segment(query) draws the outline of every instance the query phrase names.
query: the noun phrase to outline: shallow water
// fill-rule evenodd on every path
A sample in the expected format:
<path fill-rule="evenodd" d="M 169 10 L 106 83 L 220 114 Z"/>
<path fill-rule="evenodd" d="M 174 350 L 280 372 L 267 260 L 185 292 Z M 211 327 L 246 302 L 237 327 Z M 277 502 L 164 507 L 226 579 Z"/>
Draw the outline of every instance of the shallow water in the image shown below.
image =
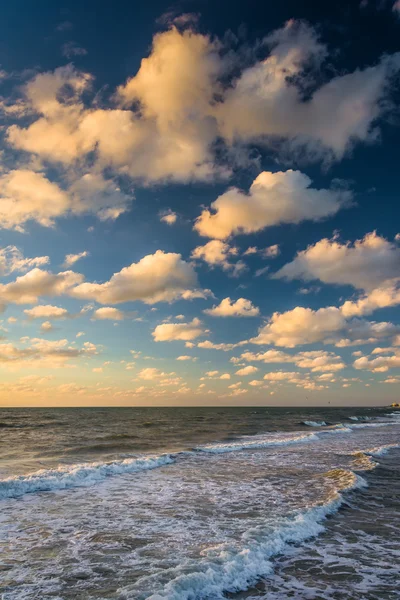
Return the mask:
<path fill-rule="evenodd" d="M 0 551 L 0 588 L 4 600 L 26 600 L 46 598 L 188 600 L 225 598 L 344 598 L 387 599 L 400 598 L 397 586 L 400 545 L 398 541 L 399 511 L 399 445 L 400 418 L 386 409 L 217 409 L 147 409 L 1 410 Z"/>

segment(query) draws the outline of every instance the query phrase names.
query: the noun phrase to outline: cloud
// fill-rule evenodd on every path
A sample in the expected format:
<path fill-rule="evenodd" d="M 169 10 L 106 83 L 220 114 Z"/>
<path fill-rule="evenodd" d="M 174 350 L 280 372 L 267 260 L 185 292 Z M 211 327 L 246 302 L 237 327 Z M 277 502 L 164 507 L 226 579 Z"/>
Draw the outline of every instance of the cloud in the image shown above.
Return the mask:
<path fill-rule="evenodd" d="M 211 316 L 218 317 L 253 317 L 259 315 L 259 308 L 254 306 L 251 301 L 244 298 L 240 298 L 234 302 L 228 297 L 223 299 L 219 305 L 217 305 L 210 309 L 203 310 L 203 312 Z"/>
<path fill-rule="evenodd" d="M 118 321 L 123 320 L 125 316 L 123 312 L 113 307 L 101 307 L 93 312 L 92 318 L 98 320 L 109 320 Z"/>
<path fill-rule="evenodd" d="M 250 375 L 258 371 L 258 368 L 254 366 L 250 365 L 237 370 L 235 374 L 239 376 L 245 376 Z"/>
<path fill-rule="evenodd" d="M 377 65 L 337 76 L 319 86 L 320 64 L 327 55 L 327 47 L 319 41 L 315 30 L 304 22 L 289 20 L 283 28 L 275 31 L 263 41 L 272 49 L 268 57 L 243 70 L 226 92 L 222 103 L 216 105 L 216 114 L 220 131 L 225 139 L 244 144 L 251 142 L 288 153 L 293 156 L 313 160 L 339 160 L 358 142 L 368 142 L 377 140 L 376 122 L 385 111 L 384 99 L 387 95 L 392 75 L 399 69 L 400 55 L 384 56 Z"/>
<path fill-rule="evenodd" d="M 231 272 L 233 276 L 237 276 L 247 268 L 245 264 L 240 260 L 235 263 L 230 262 L 230 258 L 238 255 L 238 250 L 236 247 L 232 247 L 228 244 L 219 240 L 212 240 L 204 245 L 196 247 L 191 254 L 191 258 L 195 260 L 203 260 L 212 268 L 217 266 L 222 268 L 225 271 Z"/>
<path fill-rule="evenodd" d="M 24 312 L 29 318 L 34 319 L 40 319 L 44 318 L 49 319 L 62 319 L 66 318 L 69 314 L 67 309 L 60 307 L 49 305 L 38 305 L 31 309 L 25 309 Z"/>
<path fill-rule="evenodd" d="M 180 298 L 187 299 L 198 297 L 204 297 L 204 292 L 196 289 L 197 283 L 197 277 L 193 267 L 182 259 L 180 254 L 168 253 L 159 250 L 152 254 L 145 256 L 138 263 L 133 263 L 112 276 L 110 280 L 102 284 L 85 282 L 75 287 L 71 294 L 75 297 L 87 300 L 94 300 L 102 304 L 115 304 L 139 300 L 149 304 L 160 302 L 171 302 Z"/>
<path fill-rule="evenodd" d="M 275 244 L 268 247 L 261 251 L 263 257 L 266 258 L 273 258 L 277 257 L 280 253 L 280 249 L 278 244 Z"/>
<path fill-rule="evenodd" d="M 50 227 L 54 225 L 54 219 L 63 215 L 70 209 L 70 200 L 67 194 L 54 183 L 50 182 L 43 174 L 25 169 L 15 169 L 0 177 L 0 228 L 17 230 L 23 233 L 25 224 L 29 221 L 36 221 L 43 226 Z"/>
<path fill-rule="evenodd" d="M 391 323 L 383 322 L 371 322 L 360 319 L 347 320 L 343 314 L 340 308 L 330 306 L 314 310 L 308 308 L 298 307 L 283 313 L 274 313 L 266 325 L 261 328 L 257 337 L 251 339 L 250 342 L 256 344 L 273 344 L 277 346 L 289 347 L 320 342 L 333 344 L 340 347 L 369 343 L 397 334 L 399 328 Z"/>
<path fill-rule="evenodd" d="M 185 323 L 166 323 L 156 326 L 152 334 L 154 339 L 156 342 L 181 340 L 182 341 L 191 341 L 204 334 L 205 332 L 199 319 L 195 318 L 191 322 Z"/>
<path fill-rule="evenodd" d="M 378 309 L 391 307 L 400 304 L 400 278 L 398 278 L 387 282 L 361 297 L 355 301 L 345 301 L 341 307 L 341 311 L 345 317 L 368 315 Z"/>
<path fill-rule="evenodd" d="M 372 359 L 367 359 L 369 358 L 364 356 L 355 360 L 353 364 L 354 368 L 361 370 L 368 370 L 374 372 L 385 372 L 392 368 L 400 368 L 400 351 L 395 350 L 387 356 L 379 356 Z"/>
<path fill-rule="evenodd" d="M 41 338 L 32 338 L 26 337 L 21 339 L 22 345 L 18 347 L 10 343 L 0 344 L 0 365 L 16 370 L 29 367 L 38 368 L 61 368 L 70 366 L 69 361 L 74 358 L 95 356 L 98 352 L 98 348 L 93 344 L 89 342 L 85 342 L 82 348 L 76 348 L 68 343 L 68 340 L 64 339 L 51 341 Z"/>
<path fill-rule="evenodd" d="M 308 176 L 298 171 L 289 170 L 284 172 L 269 172 L 265 171 L 259 174 L 252 184 L 248 194 L 236 188 L 232 188 L 220 196 L 211 205 L 211 210 L 205 209 L 197 219 L 194 227 L 201 236 L 216 238 L 222 240 L 239 233 L 253 233 L 274 225 L 286 223 L 299 223 L 305 220 L 317 221 L 335 214 L 342 208 L 350 203 L 352 195 L 350 191 L 335 189 L 316 189 L 310 187 L 312 182 Z"/>
<path fill-rule="evenodd" d="M 364 239 L 356 240 L 353 244 L 349 242 L 342 244 L 334 238 L 330 240 L 325 238 L 297 254 L 296 258 L 273 275 L 274 278 L 299 279 L 306 281 L 319 280 L 327 284 L 350 285 L 355 288 L 365 290 L 372 290 L 378 287 L 384 282 L 399 276 L 400 270 L 400 248 L 374 232 L 365 235 Z"/>
<path fill-rule="evenodd" d="M 70 292 L 73 287 L 80 284 L 83 280 L 83 275 L 70 271 L 66 271 L 56 274 L 37 268 L 35 268 L 24 275 L 17 277 L 15 281 L 5 284 L 0 284 L 0 303 L 31 304 L 36 304 L 39 298 L 43 296 L 60 296 Z"/>
<path fill-rule="evenodd" d="M 50 321 L 46 321 L 42 323 L 40 327 L 40 331 L 43 333 L 48 332 L 53 330 L 54 328 L 51 322 Z"/>
<path fill-rule="evenodd" d="M 164 222 L 169 225 L 172 225 L 176 223 L 178 217 L 177 214 L 170 209 L 166 210 L 159 213 L 161 223 L 162 222 Z"/>
<path fill-rule="evenodd" d="M 87 251 L 82 251 L 82 252 L 75 254 L 67 254 L 65 257 L 64 262 L 64 266 L 67 267 L 71 266 L 77 262 L 79 260 L 88 256 L 89 256 L 89 252 Z"/>
<path fill-rule="evenodd" d="M 277 381 L 296 380 L 300 373 L 296 372 L 287 372 L 277 371 L 275 372 L 271 372 L 266 374 L 263 378 L 264 380 L 273 381 Z"/>
<path fill-rule="evenodd" d="M 346 367 L 340 356 L 334 353 L 321 350 L 302 352 L 292 355 L 282 351 L 274 350 L 267 350 L 269 351 L 256 353 L 250 352 L 246 352 L 241 355 L 241 359 L 250 362 L 259 361 L 267 364 L 274 363 L 293 363 L 298 367 L 304 369 L 308 369 L 313 372 L 326 371 L 338 371 Z"/>
<path fill-rule="evenodd" d="M 332 307 L 322 308 L 315 311 L 309 308 L 297 307 L 292 310 L 282 313 L 275 312 L 268 323 L 260 329 L 258 336 L 249 341 L 256 344 L 274 344 L 278 346 L 290 347 L 294 347 L 298 345 L 319 342 L 345 328 L 345 320 L 341 312 L 338 308 Z"/>
<path fill-rule="evenodd" d="M 149 381 L 162 378 L 163 377 L 165 377 L 169 375 L 174 375 L 174 373 L 170 373 L 170 374 L 163 372 L 156 368 L 150 367 L 149 368 L 145 368 L 139 371 L 138 376 L 139 379 L 147 380 Z"/>
<path fill-rule="evenodd" d="M 176 358 L 176 360 L 181 361 L 192 361 L 196 360 L 196 358 L 188 355 L 181 355 Z"/>
<path fill-rule="evenodd" d="M 230 351 L 238 346 L 238 344 L 226 343 L 216 343 L 210 341 L 210 340 L 206 340 L 202 342 L 199 342 L 197 345 L 198 348 L 206 349 L 210 349 L 226 351 Z"/>
<path fill-rule="evenodd" d="M 64 44 L 63 43 L 62 50 L 62 55 L 69 59 L 79 56 L 83 56 L 87 55 L 87 50 L 84 48 L 79 46 L 76 42 L 71 41 Z"/>
<path fill-rule="evenodd" d="M 51 261 L 48 256 L 42 256 L 31 258 L 25 258 L 20 250 L 15 246 L 10 245 L 0 249 L 0 274 L 4 276 L 17 271 L 22 272 L 26 271 L 34 267 L 39 267 L 47 264 Z"/>

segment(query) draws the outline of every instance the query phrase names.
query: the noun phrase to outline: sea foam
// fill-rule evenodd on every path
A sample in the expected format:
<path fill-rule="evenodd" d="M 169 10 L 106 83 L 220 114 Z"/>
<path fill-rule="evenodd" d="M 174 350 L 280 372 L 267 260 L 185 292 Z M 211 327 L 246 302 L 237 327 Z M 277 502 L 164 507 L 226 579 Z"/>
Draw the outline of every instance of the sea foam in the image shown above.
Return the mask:
<path fill-rule="evenodd" d="M 336 483 L 336 491 L 325 504 L 318 505 L 289 517 L 281 519 L 275 527 L 267 526 L 258 526 L 247 531 L 241 536 L 241 548 L 227 542 L 202 551 L 203 558 L 198 561 L 193 571 L 189 570 L 187 565 L 182 565 L 168 571 L 174 577 L 159 591 L 149 596 L 147 600 L 204 600 L 208 598 L 222 598 L 224 593 L 235 593 L 246 590 L 260 578 L 273 572 L 272 558 L 284 551 L 289 543 L 299 543 L 318 535 L 324 530 L 322 522 L 327 516 L 337 511 L 343 502 L 342 492 L 353 490 L 367 485 L 364 479 L 352 472 L 342 469 L 337 469 L 324 475 Z M 119 590 L 120 597 L 130 599 L 137 597 L 137 589 L 127 586 Z"/>
<path fill-rule="evenodd" d="M 7 478 L 0 480 L 0 499 L 16 498 L 28 493 L 59 490 L 70 488 L 88 486 L 100 482 L 109 477 L 117 475 L 139 472 L 156 468 L 175 462 L 171 455 L 166 454 L 159 456 L 152 456 L 137 458 L 129 458 L 124 460 L 109 462 L 99 462 L 76 464 L 61 467 L 54 469 L 43 469 L 27 475 Z"/>
<path fill-rule="evenodd" d="M 279 438 L 263 438 L 261 437 L 252 441 L 243 439 L 236 442 L 228 443 L 209 444 L 204 446 L 199 446 L 194 449 L 198 451 L 210 453 L 223 453 L 251 449 L 260 449 L 272 446 L 282 446 L 313 441 L 317 441 L 318 437 L 313 433 L 311 434 L 304 434 L 293 437 Z"/>

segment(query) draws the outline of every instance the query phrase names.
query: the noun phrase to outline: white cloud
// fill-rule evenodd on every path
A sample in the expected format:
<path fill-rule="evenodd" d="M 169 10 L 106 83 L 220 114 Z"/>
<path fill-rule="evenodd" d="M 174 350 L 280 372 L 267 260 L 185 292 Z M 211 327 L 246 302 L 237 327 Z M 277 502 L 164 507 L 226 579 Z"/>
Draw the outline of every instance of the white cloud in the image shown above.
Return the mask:
<path fill-rule="evenodd" d="M 82 252 L 75 254 L 67 254 L 65 257 L 64 262 L 64 266 L 68 267 L 73 265 L 74 264 L 79 260 L 88 256 L 90 254 L 86 251 L 82 251 Z"/>
<path fill-rule="evenodd" d="M 54 328 L 51 322 L 50 321 L 46 321 L 42 323 L 40 329 L 42 333 L 48 332 L 53 330 Z"/>
<path fill-rule="evenodd" d="M 196 358 L 188 355 L 181 355 L 176 358 L 176 360 L 183 361 L 189 361 L 196 360 Z"/>
<path fill-rule="evenodd" d="M 319 65 L 327 55 L 327 48 L 319 42 L 316 31 L 304 22 L 289 20 L 284 27 L 272 33 L 265 41 L 272 49 L 269 56 L 243 71 L 225 93 L 224 101 L 215 107 L 221 134 L 233 143 L 237 142 L 246 143 L 253 142 L 275 149 L 277 145 L 282 150 L 304 159 L 341 159 L 357 142 L 377 140 L 376 121 L 386 109 L 382 101 L 387 95 L 391 76 L 399 67 L 399 55 L 384 56 L 377 65 L 334 77 L 328 82 L 318 85 Z M 304 89 L 313 91 L 304 99 Z"/>
<path fill-rule="evenodd" d="M 234 263 L 230 262 L 230 257 L 238 255 L 238 250 L 236 247 L 232 247 L 228 244 L 219 240 L 212 240 L 204 245 L 196 247 L 191 254 L 191 258 L 195 260 L 203 260 L 212 268 L 217 266 L 222 268 L 225 271 L 230 271 L 233 276 L 237 276 L 247 268 L 243 261 L 238 261 Z"/>
<path fill-rule="evenodd" d="M 5 284 L 0 284 L 0 302 L 7 303 L 12 302 L 18 304 L 36 304 L 40 296 L 59 296 L 70 292 L 73 287 L 79 284 L 83 281 L 83 276 L 77 273 L 70 271 L 61 272 L 57 274 L 42 270 L 38 268 L 35 268 L 24 275 L 17 277 L 15 281 Z"/>
<path fill-rule="evenodd" d="M 254 366 L 250 365 L 237 370 L 235 374 L 238 376 L 245 376 L 250 375 L 258 371 L 258 368 Z"/>
<path fill-rule="evenodd" d="M 334 284 L 346 284 L 358 289 L 371 290 L 377 288 L 384 282 L 399 276 L 400 270 L 400 248 L 374 232 L 365 235 L 364 239 L 356 240 L 353 245 L 349 242 L 342 244 L 334 238 L 330 240 L 325 238 L 303 251 L 299 252 L 294 260 L 283 267 L 273 277 L 291 280 L 298 279 L 309 281 L 317 279 L 325 283 Z"/>
<path fill-rule="evenodd" d="M 172 225 L 176 223 L 178 217 L 177 214 L 170 209 L 163 211 L 159 214 L 161 223 L 162 222 L 164 222 L 169 225 Z"/>
<path fill-rule="evenodd" d="M 119 321 L 124 319 L 124 313 L 118 309 L 111 307 L 101 307 L 93 312 L 92 318 L 98 320 L 108 320 Z"/>
<path fill-rule="evenodd" d="M 341 308 L 342 312 L 346 317 L 368 315 L 378 309 L 394 306 L 400 304 L 400 278 L 390 281 L 389 281 L 369 292 L 355 301 L 345 301 Z"/>
<path fill-rule="evenodd" d="M 378 356 L 375 358 L 370 359 L 365 356 L 359 358 L 355 360 L 353 364 L 354 368 L 361 370 L 368 370 L 374 372 L 385 372 L 392 368 L 400 368 L 400 351 L 395 350 L 386 356 Z"/>
<path fill-rule="evenodd" d="M 293 355 L 277 350 L 267 350 L 269 351 L 256 353 L 250 352 L 246 352 L 241 355 L 241 359 L 250 362 L 259 361 L 267 364 L 274 363 L 293 363 L 298 367 L 304 369 L 308 369 L 313 372 L 326 371 L 338 371 L 346 367 L 340 356 L 334 353 L 321 350 L 301 352 Z"/>
<path fill-rule="evenodd" d="M 253 317 L 259 315 L 259 308 L 254 306 L 251 301 L 244 298 L 240 298 L 234 302 L 228 297 L 223 299 L 219 305 L 217 305 L 210 309 L 203 310 L 204 313 L 216 317 Z"/>
<path fill-rule="evenodd" d="M 16 169 L 0 176 L 0 228 L 17 230 L 23 233 L 25 224 L 29 221 L 36 221 L 43 226 L 50 227 L 54 225 L 55 218 L 65 215 L 70 208 L 70 200 L 67 194 L 54 183 L 50 182 L 43 174 L 25 169 Z"/>
<path fill-rule="evenodd" d="M 264 380 L 273 381 L 277 381 L 294 380 L 299 376 L 299 372 L 287 372 L 278 371 L 274 372 L 271 372 L 264 375 Z"/>
<path fill-rule="evenodd" d="M 231 375 L 229 373 L 226 373 L 222 374 L 219 378 L 219 379 L 224 380 L 229 380 L 231 379 Z"/>
<path fill-rule="evenodd" d="M 199 342 L 197 345 L 198 348 L 207 349 L 212 349 L 225 351 L 229 351 L 237 347 L 238 345 L 239 344 L 225 343 L 216 343 L 210 341 L 210 340 L 206 340 L 202 342 Z"/>
<path fill-rule="evenodd" d="M 72 296 L 88 300 L 94 300 L 102 304 L 112 304 L 140 300 L 148 304 L 160 302 L 171 302 L 180 298 L 189 299 L 196 297 L 204 297 L 204 292 L 195 289 L 197 285 L 197 277 L 193 267 L 182 259 L 180 254 L 168 253 L 158 250 L 155 254 L 147 255 L 138 262 L 124 268 L 119 272 L 113 275 L 110 280 L 102 284 L 85 282 L 74 288 Z"/>
<path fill-rule="evenodd" d="M 278 244 L 274 244 L 262 250 L 262 253 L 263 257 L 268 258 L 273 258 L 277 257 L 280 253 L 280 249 Z"/>
<path fill-rule="evenodd" d="M 65 318 L 69 315 L 68 310 L 64 308 L 51 305 L 39 305 L 29 309 L 25 309 L 24 312 L 27 316 L 33 319 L 40 319 L 44 318 L 49 319 L 61 319 Z"/>
<path fill-rule="evenodd" d="M 163 377 L 165 377 L 169 375 L 174 375 L 174 373 L 167 373 L 163 372 L 156 368 L 152 367 L 148 367 L 143 369 L 139 371 L 138 376 L 139 379 L 147 380 L 149 381 L 162 378 Z"/>
<path fill-rule="evenodd" d="M 35 267 L 39 267 L 47 264 L 51 261 L 48 256 L 42 256 L 31 258 L 25 258 L 20 250 L 15 246 L 10 245 L 0 249 L 0 275 L 8 275 L 14 272 L 23 272 Z"/>
<path fill-rule="evenodd" d="M 292 310 L 282 313 L 275 312 L 268 323 L 260 329 L 258 336 L 249 341 L 256 344 L 274 344 L 278 346 L 293 347 L 298 345 L 319 342 L 344 329 L 345 325 L 345 320 L 341 312 L 338 308 L 332 307 L 322 308 L 315 311 L 309 308 L 297 307 Z"/>
<path fill-rule="evenodd" d="M 199 319 L 195 318 L 191 322 L 185 323 L 166 323 L 156 326 L 152 334 L 154 339 L 156 342 L 181 340 L 182 341 L 191 341 L 204 334 L 205 332 Z"/>
<path fill-rule="evenodd" d="M 271 226 L 286 223 L 299 223 L 305 220 L 317 221 L 335 214 L 349 203 L 352 195 L 350 191 L 330 189 L 319 189 L 311 188 L 311 179 L 299 171 L 288 170 L 284 172 L 261 172 L 253 182 L 248 194 L 236 188 L 232 188 L 220 196 L 211 205 L 211 211 L 205 208 L 195 223 L 195 228 L 200 235 L 223 240 L 234 234 L 256 232 Z"/>

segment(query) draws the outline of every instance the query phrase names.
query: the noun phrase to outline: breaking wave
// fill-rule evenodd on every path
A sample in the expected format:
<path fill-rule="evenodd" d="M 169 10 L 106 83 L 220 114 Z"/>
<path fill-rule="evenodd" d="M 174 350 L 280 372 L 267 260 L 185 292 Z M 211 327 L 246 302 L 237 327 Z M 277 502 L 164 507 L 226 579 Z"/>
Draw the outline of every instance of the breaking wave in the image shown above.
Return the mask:
<path fill-rule="evenodd" d="M 59 490 L 70 488 L 88 486 L 100 482 L 109 477 L 129 473 L 133 473 L 152 469 L 173 463 L 175 459 L 170 455 L 166 455 L 137 458 L 131 458 L 119 461 L 86 463 L 70 465 L 48 470 L 43 469 L 24 476 L 10 477 L 6 479 L 0 480 L 0 499 L 15 498 L 34 492 Z"/>
<path fill-rule="evenodd" d="M 261 437 L 252 441 L 242 440 L 236 441 L 238 442 L 210 444 L 196 447 L 196 451 L 211 453 L 223 453 L 251 449 L 260 449 L 271 446 L 281 446 L 307 442 L 318 440 L 318 437 L 314 433 L 310 434 L 305 434 L 293 437 L 279 438 L 263 438 Z"/>
<path fill-rule="evenodd" d="M 324 530 L 323 522 L 325 518 L 337 511 L 343 502 L 342 493 L 366 486 L 365 480 L 351 471 L 336 469 L 322 475 L 334 482 L 335 491 L 325 504 L 316 505 L 305 511 L 299 512 L 291 517 L 282 518 L 275 527 L 267 526 L 257 526 L 242 534 L 239 548 L 230 543 L 225 543 L 206 549 L 202 552 L 203 559 L 190 565 L 181 565 L 169 571 L 173 578 L 162 590 L 149 596 L 147 600 L 189 600 L 211 598 L 221 598 L 224 593 L 233 593 L 246 590 L 261 577 L 270 574 L 273 570 L 272 558 L 285 551 L 288 544 L 301 542 L 318 535 Z M 127 586 L 119 590 L 120 597 L 130 599 L 137 597 L 137 588 Z M 145 576 L 141 582 L 147 581 Z"/>
<path fill-rule="evenodd" d="M 328 424 L 324 421 L 302 421 L 301 424 L 312 427 L 318 427 L 325 426 Z"/>

